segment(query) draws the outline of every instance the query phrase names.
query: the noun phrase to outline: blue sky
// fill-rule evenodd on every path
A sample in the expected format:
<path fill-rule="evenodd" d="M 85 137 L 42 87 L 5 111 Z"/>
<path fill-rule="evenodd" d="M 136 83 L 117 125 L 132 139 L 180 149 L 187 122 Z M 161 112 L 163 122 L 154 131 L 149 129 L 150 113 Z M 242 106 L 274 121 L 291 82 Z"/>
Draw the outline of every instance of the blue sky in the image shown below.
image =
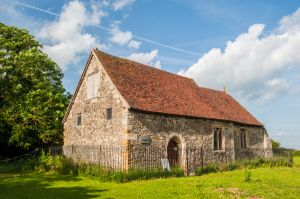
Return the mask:
<path fill-rule="evenodd" d="M 65 75 L 63 82 L 67 90 L 72 93 L 76 86 L 90 50 L 96 47 L 114 55 L 130 58 L 171 72 L 191 77 L 201 86 L 214 88 L 220 90 L 226 86 L 228 92 L 236 98 L 265 125 L 271 137 L 281 142 L 283 146 L 300 149 L 300 58 L 299 54 L 300 34 L 300 1 L 265 0 L 239 1 L 222 0 L 217 1 L 185 0 L 93 0 L 79 1 L 43 0 L 22 0 L 16 1 L 0 0 L 0 22 L 28 29 L 44 46 L 44 51 L 61 66 Z"/>

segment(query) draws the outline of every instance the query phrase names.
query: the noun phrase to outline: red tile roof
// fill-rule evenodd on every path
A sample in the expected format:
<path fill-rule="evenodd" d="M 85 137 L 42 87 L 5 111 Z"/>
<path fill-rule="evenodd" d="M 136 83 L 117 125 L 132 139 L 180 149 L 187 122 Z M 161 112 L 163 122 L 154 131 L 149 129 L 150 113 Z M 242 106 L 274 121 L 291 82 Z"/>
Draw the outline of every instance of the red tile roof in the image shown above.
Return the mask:
<path fill-rule="evenodd" d="M 142 64 L 122 58 L 120 58 L 95 50 L 94 51 L 96 55 L 102 64 L 108 74 L 119 91 L 131 108 L 144 111 L 184 116 L 196 117 L 221 120 L 231 121 L 244 124 L 261 126 L 262 124 L 235 100 L 231 96 L 224 92 L 200 87 L 198 87 L 194 80 L 164 71 Z"/>

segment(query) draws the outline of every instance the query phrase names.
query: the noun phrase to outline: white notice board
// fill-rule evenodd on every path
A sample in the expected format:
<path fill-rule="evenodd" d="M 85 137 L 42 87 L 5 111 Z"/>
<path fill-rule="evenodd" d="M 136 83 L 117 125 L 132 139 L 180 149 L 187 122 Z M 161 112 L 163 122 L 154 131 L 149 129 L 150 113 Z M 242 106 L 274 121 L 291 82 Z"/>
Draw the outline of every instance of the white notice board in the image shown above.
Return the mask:
<path fill-rule="evenodd" d="M 163 169 L 163 170 L 167 170 L 170 171 L 170 166 L 169 162 L 167 158 L 161 158 L 161 162 Z"/>

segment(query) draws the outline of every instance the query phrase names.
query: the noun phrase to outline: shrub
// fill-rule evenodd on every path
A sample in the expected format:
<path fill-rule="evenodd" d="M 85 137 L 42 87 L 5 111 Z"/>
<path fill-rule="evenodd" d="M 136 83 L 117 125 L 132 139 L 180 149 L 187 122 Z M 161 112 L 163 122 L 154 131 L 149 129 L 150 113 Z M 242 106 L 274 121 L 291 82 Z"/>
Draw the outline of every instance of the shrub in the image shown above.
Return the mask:
<path fill-rule="evenodd" d="M 67 159 L 63 156 L 59 155 L 56 155 L 54 156 L 49 153 L 42 151 L 40 156 L 39 157 L 35 168 L 36 172 L 41 173 L 52 173 L 50 174 L 56 173 L 64 175 L 71 174 L 75 174 L 77 173 L 77 169 L 75 163 L 74 165 L 73 161 Z"/>
<path fill-rule="evenodd" d="M 184 172 L 181 168 L 177 167 L 173 167 L 170 171 L 165 170 L 156 168 L 150 169 L 143 169 L 141 168 L 131 169 L 127 171 L 114 171 L 104 167 L 97 165 L 81 163 L 75 163 L 71 160 L 63 156 L 59 155 L 52 155 L 43 151 L 41 151 L 40 155 L 29 160 L 21 162 L 16 162 L 13 164 L 0 164 L 0 172 L 20 172 L 24 170 L 27 171 L 30 169 L 38 173 L 56 174 L 69 175 L 67 174 L 79 175 L 104 181 L 127 182 L 135 180 L 139 180 L 157 178 L 175 177 L 179 177 L 184 176 Z"/>
<path fill-rule="evenodd" d="M 141 168 L 131 169 L 126 172 L 120 171 L 112 171 L 98 165 L 86 164 L 82 164 L 78 166 L 78 173 L 83 176 L 101 180 L 102 181 L 128 182 L 130 181 L 137 180 L 144 180 L 156 178 L 177 177 L 185 176 L 184 175 L 184 173 L 182 169 L 178 168 L 172 168 L 171 171 L 168 171 L 160 169 L 143 169 Z"/>
<path fill-rule="evenodd" d="M 257 159 L 248 160 L 244 160 L 240 161 L 241 167 L 242 168 L 247 168 L 252 169 L 257 168 L 263 166 L 263 165 L 265 162 L 265 160 L 261 158 L 255 158 Z"/>
<path fill-rule="evenodd" d="M 256 158 L 258 159 L 246 160 L 242 160 L 231 163 L 228 164 L 229 169 L 227 170 L 234 170 L 233 166 L 234 167 L 237 169 L 252 169 L 260 167 L 273 167 L 286 166 L 290 167 L 293 166 L 293 163 L 291 159 L 284 157 L 274 157 L 270 159 Z"/>
<path fill-rule="evenodd" d="M 179 167 L 175 167 L 171 168 L 171 170 L 170 174 L 172 174 L 169 176 L 174 177 L 180 177 L 184 176 L 184 171 Z"/>
<path fill-rule="evenodd" d="M 82 163 L 77 165 L 78 175 L 79 175 L 91 178 L 100 178 L 105 180 L 109 176 L 111 172 L 107 169 L 98 165 L 86 164 Z"/>
<path fill-rule="evenodd" d="M 247 160 L 241 160 L 224 164 L 220 164 L 218 165 L 214 163 L 211 163 L 206 166 L 202 169 L 201 167 L 196 168 L 195 175 L 199 176 L 200 175 L 209 173 L 213 173 L 221 171 L 230 171 L 238 169 L 252 169 L 260 167 L 277 167 L 284 166 L 291 167 L 293 166 L 293 162 L 292 158 L 282 157 L 284 156 L 277 156 L 279 157 L 274 157 L 270 159 L 256 158 L 257 159 Z"/>
<path fill-rule="evenodd" d="M 293 162 L 292 158 L 289 159 L 285 157 L 275 157 L 271 159 L 267 161 L 266 160 L 266 164 L 271 167 L 275 167 L 284 166 L 292 167 L 293 166 Z"/>
<path fill-rule="evenodd" d="M 198 167 L 195 172 L 195 175 L 199 176 L 203 174 L 214 173 L 218 172 L 219 170 L 219 166 L 215 163 L 209 163 L 208 165 L 203 167 L 203 171 L 201 167 Z"/>
<path fill-rule="evenodd" d="M 237 162 L 230 162 L 228 165 L 228 171 L 232 171 L 240 168 L 240 164 Z"/>
<path fill-rule="evenodd" d="M 127 172 L 125 172 L 123 176 L 125 177 L 124 181 L 126 182 L 136 180 L 144 180 L 156 178 L 178 177 L 180 177 L 184 176 L 184 172 L 181 168 L 177 167 L 175 167 L 170 170 L 171 171 L 160 169 L 155 168 L 151 169 L 132 169 Z"/>
<path fill-rule="evenodd" d="M 273 150 L 274 149 L 280 148 L 281 145 L 280 142 L 273 140 L 271 140 Z"/>

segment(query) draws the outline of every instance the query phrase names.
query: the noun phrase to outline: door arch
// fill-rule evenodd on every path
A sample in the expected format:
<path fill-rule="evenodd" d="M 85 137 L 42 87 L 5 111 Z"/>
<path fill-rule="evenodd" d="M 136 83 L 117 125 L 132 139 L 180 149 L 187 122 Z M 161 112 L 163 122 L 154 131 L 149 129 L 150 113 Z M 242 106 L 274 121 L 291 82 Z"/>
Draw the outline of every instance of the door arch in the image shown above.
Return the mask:
<path fill-rule="evenodd" d="M 171 167 L 178 166 L 179 166 L 180 158 L 180 142 L 179 138 L 175 137 L 169 140 L 167 148 L 167 157 Z"/>

